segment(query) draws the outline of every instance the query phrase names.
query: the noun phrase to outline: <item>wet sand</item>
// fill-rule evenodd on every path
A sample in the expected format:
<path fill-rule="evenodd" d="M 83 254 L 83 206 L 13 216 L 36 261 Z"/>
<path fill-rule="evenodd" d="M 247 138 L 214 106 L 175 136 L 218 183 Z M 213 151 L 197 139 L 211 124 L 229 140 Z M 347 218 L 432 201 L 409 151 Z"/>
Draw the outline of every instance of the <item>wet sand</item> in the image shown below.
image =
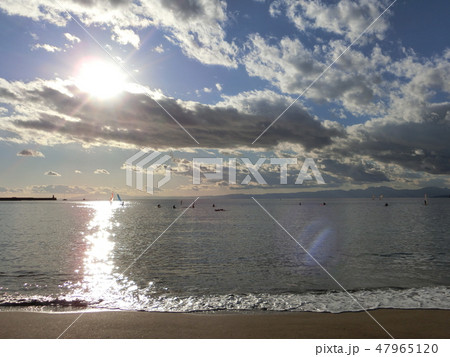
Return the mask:
<path fill-rule="evenodd" d="M 230 313 L 202 314 L 131 312 L 106 311 L 104 312 L 85 312 L 61 338 L 261 338 L 265 339 L 274 338 L 389 338 L 385 331 L 364 312 L 332 314 L 328 313 L 295 312 L 279 313 Z M 385 329 L 396 338 L 450 338 L 450 310 L 404 310 L 384 309 L 370 312 Z M 57 338 L 81 313 L 52 313 L 18 312 L 0 312 L 0 338 Z"/>

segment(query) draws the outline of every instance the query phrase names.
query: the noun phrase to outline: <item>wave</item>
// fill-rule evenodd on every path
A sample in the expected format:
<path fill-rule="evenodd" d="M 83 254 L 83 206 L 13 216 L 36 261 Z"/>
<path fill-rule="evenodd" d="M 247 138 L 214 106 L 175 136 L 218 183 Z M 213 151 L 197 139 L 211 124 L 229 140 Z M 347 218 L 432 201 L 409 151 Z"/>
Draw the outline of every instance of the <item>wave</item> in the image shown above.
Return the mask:
<path fill-rule="evenodd" d="M 30 297 L 23 296 L 17 297 L 4 296 L 0 298 L 0 307 L 62 307 L 85 308 L 91 305 L 88 301 L 77 299 L 72 300 L 64 298 L 42 297 L 38 296 Z"/>
<path fill-rule="evenodd" d="M 60 308 L 79 309 L 79 308 L 132 310 L 162 312 L 200 312 L 235 311 L 252 312 L 265 311 L 280 312 L 285 311 L 328 312 L 332 313 L 351 312 L 384 308 L 409 309 L 450 309 L 450 287 L 441 286 L 434 287 L 403 289 L 397 288 L 350 291 L 351 296 L 341 291 L 311 292 L 300 294 L 238 294 L 216 295 L 186 296 L 175 296 L 171 295 L 149 296 L 144 295 L 131 299 L 114 299 L 91 301 L 79 297 L 67 296 L 51 297 L 4 295 L 0 296 L 0 307 L 18 308 L 25 307 L 47 307 L 51 310 Z"/>

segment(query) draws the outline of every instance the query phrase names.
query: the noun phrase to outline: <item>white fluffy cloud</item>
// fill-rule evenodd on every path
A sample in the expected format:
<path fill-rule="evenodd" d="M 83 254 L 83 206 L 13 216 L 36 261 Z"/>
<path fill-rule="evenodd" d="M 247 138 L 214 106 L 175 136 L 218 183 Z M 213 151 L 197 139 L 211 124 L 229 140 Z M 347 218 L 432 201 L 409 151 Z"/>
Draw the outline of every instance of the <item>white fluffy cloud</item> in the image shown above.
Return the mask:
<path fill-rule="evenodd" d="M 37 50 L 42 49 L 48 52 L 59 52 L 62 50 L 59 47 L 48 44 L 36 44 L 31 47 L 32 50 Z"/>
<path fill-rule="evenodd" d="M 94 174 L 101 174 L 108 175 L 111 173 L 105 169 L 96 169 L 94 172 Z"/>
<path fill-rule="evenodd" d="M 224 29 L 228 20 L 225 2 L 220 0 L 197 0 L 193 1 L 175 0 L 145 0 L 138 2 L 123 0 L 61 0 L 57 2 L 50 0 L 2 0 L 0 4 L 0 9 L 11 15 L 17 15 L 27 17 L 37 21 L 45 21 L 60 26 L 65 26 L 70 19 L 65 10 L 77 17 L 84 26 L 108 27 L 111 31 L 113 40 L 124 45 L 129 44 L 137 48 L 140 44 L 139 30 L 155 27 L 159 27 L 167 32 L 167 38 L 173 43 L 179 46 L 187 56 L 206 64 L 214 64 L 237 68 L 236 56 L 237 52 L 236 44 L 225 41 L 226 34 Z"/>
<path fill-rule="evenodd" d="M 318 103 L 334 103 L 341 107 L 339 116 L 346 116 L 343 110 L 356 116 L 369 115 L 373 118 L 384 116 L 395 111 L 402 117 L 416 115 L 417 104 L 439 92 L 449 92 L 449 66 L 450 50 L 446 51 L 440 56 L 425 60 L 406 52 L 403 58 L 395 60 L 381 50 L 379 46 L 374 46 L 368 55 L 354 48 L 350 49 L 304 93 L 303 97 L 315 100 Z M 342 40 L 331 41 L 329 44 L 308 49 L 297 39 L 283 38 L 277 45 L 257 34 L 250 36 L 247 45 L 248 51 L 243 60 L 244 64 L 249 75 L 261 78 L 278 87 L 282 92 L 296 96 L 301 94 L 346 48 Z"/>
<path fill-rule="evenodd" d="M 72 43 L 77 43 L 81 42 L 80 38 L 79 38 L 76 36 L 69 33 L 64 33 L 65 38 L 71 42 Z"/>
<path fill-rule="evenodd" d="M 162 44 L 161 44 L 157 46 L 153 49 L 153 50 L 158 53 L 163 53 L 165 52 L 164 48 Z"/>
<path fill-rule="evenodd" d="M 336 3 L 332 2 L 325 2 L 317 0 L 276 0 L 270 4 L 270 14 L 275 17 L 284 13 L 291 22 L 295 25 L 298 30 L 305 31 L 313 29 L 320 29 L 330 33 L 342 36 L 351 41 L 355 40 L 383 11 L 390 3 L 386 0 L 381 1 L 363 0 L 342 0 Z M 388 26 L 388 14 L 384 14 L 367 32 L 365 41 L 369 37 L 374 36 L 379 39 L 383 39 Z"/>

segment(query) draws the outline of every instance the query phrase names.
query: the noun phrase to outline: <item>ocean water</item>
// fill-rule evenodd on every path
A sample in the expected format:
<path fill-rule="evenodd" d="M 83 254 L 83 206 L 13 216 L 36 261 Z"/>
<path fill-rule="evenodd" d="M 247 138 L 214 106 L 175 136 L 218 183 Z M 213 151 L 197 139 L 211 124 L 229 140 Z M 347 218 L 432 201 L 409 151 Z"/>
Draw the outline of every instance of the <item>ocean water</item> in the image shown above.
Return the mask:
<path fill-rule="evenodd" d="M 294 238 L 289 237 L 252 199 L 200 199 L 173 223 L 192 200 L 183 198 L 183 205 L 177 200 L 128 200 L 123 207 L 117 202 L 0 202 L 0 309 L 26 309 L 50 311 L 62 311 L 78 309 L 112 309 L 179 312 L 216 311 L 315 311 L 338 312 L 380 308 L 425 308 L 450 309 L 450 199 L 431 199 L 428 207 L 419 199 L 387 199 L 383 201 L 367 199 L 329 199 L 326 206 L 321 205 L 322 201 L 289 199 L 264 199 L 258 200 Z M 225 211 L 215 212 L 212 203 Z M 313 256 L 315 260 L 302 249 L 300 245 Z M 352 299 L 342 288 L 352 294 Z"/>

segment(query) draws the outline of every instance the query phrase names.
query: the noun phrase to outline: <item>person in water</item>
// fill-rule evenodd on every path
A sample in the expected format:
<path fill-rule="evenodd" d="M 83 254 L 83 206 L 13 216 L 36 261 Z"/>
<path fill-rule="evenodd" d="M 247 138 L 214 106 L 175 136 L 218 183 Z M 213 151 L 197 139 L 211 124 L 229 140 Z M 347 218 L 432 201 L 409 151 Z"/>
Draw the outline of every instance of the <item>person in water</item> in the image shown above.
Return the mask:
<path fill-rule="evenodd" d="M 173 205 L 173 209 L 176 209 L 176 207 L 177 206 Z"/>
<path fill-rule="evenodd" d="M 161 208 L 161 205 L 159 204 L 156 206 L 159 208 Z"/>

